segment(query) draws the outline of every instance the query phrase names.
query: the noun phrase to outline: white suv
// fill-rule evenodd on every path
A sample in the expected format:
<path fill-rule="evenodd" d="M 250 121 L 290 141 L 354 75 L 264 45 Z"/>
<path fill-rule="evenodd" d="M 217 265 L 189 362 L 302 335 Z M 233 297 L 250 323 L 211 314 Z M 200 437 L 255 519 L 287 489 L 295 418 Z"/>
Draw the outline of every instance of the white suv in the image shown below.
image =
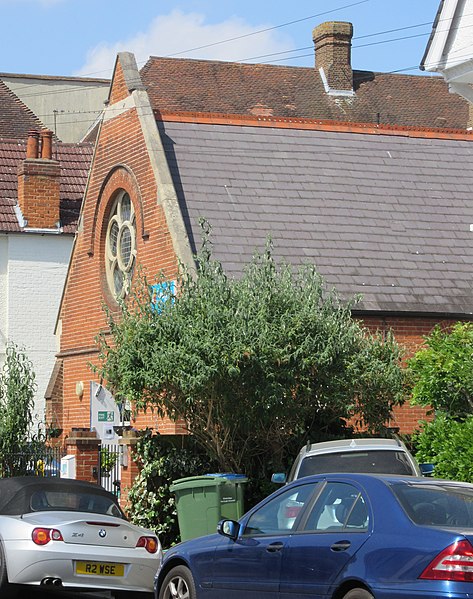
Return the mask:
<path fill-rule="evenodd" d="M 418 464 L 403 442 L 398 439 L 372 438 L 358 438 L 325 442 L 308 445 L 302 448 L 295 460 L 288 477 L 283 473 L 273 474 L 272 481 L 279 483 L 287 482 L 314 474 L 352 472 L 365 473 L 394 474 L 414 476 L 431 475 L 433 467 L 429 464 Z"/>

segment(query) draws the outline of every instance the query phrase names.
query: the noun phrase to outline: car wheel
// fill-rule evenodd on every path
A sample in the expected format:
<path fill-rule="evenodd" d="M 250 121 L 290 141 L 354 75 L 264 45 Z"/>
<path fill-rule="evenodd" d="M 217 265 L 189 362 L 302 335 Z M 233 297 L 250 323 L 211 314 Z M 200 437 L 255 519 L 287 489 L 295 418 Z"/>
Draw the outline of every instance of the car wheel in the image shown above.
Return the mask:
<path fill-rule="evenodd" d="M 343 599 L 374 599 L 374 597 L 370 592 L 365 589 L 360 588 L 351 589 L 348 593 L 343 596 Z"/>
<path fill-rule="evenodd" d="M 8 583 L 7 569 L 6 564 L 3 547 L 0 541 L 0 595 L 2 599 L 12 599 L 17 596 L 17 590 Z"/>
<path fill-rule="evenodd" d="M 159 599 L 196 599 L 196 590 L 193 577 L 189 569 L 184 566 L 176 566 L 167 574 L 161 587 L 159 595 Z"/>

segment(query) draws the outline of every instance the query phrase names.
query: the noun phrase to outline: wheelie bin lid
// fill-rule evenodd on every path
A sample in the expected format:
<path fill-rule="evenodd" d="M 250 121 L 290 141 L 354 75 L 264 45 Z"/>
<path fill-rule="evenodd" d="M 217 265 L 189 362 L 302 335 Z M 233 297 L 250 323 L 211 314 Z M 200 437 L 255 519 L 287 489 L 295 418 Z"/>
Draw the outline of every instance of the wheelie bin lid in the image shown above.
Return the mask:
<path fill-rule="evenodd" d="M 228 473 L 222 474 L 210 474 L 188 477 L 183 478 L 173 481 L 169 488 L 171 492 L 202 487 L 208 487 L 222 485 L 231 482 L 239 482 L 243 483 L 248 481 L 246 475 L 232 474 Z"/>
<path fill-rule="evenodd" d="M 198 476 L 195 476 L 178 479 L 172 482 L 170 486 L 170 491 L 172 492 L 186 489 L 190 489 L 204 487 L 210 487 L 225 484 L 226 480 L 223 478 L 207 476 L 208 475 L 202 475 Z"/>
<path fill-rule="evenodd" d="M 248 480 L 247 476 L 243 474 L 231 473 L 213 473 L 205 475 L 209 477 L 224 478 L 228 480 L 226 481 L 245 482 Z"/>

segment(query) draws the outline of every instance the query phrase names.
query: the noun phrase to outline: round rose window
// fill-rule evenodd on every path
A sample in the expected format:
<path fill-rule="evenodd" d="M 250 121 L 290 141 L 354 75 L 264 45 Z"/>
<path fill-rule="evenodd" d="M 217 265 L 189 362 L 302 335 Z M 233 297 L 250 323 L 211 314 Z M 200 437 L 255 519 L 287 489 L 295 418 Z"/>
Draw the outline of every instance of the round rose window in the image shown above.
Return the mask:
<path fill-rule="evenodd" d="M 118 196 L 113 206 L 107 230 L 106 243 L 106 265 L 108 285 L 116 299 L 123 299 L 130 290 L 136 259 L 136 237 L 135 216 L 132 203 L 129 194 L 123 191 Z"/>

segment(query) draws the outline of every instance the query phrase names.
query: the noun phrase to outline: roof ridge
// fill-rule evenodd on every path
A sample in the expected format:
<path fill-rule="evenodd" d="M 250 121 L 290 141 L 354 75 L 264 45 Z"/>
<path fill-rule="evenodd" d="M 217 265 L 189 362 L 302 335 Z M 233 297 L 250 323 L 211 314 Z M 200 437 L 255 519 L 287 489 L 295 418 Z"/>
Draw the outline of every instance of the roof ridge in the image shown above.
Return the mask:
<path fill-rule="evenodd" d="M 224 124 L 228 125 L 273 127 L 297 129 L 307 129 L 368 134 L 401 135 L 413 137 L 439 138 L 446 139 L 463 139 L 467 141 L 473 141 L 473 131 L 461 129 L 393 125 L 370 123 L 316 119 L 300 117 L 289 117 L 267 116 L 182 111 L 168 111 L 155 109 L 154 113 L 157 121 L 188 122 L 206 124 Z"/>

